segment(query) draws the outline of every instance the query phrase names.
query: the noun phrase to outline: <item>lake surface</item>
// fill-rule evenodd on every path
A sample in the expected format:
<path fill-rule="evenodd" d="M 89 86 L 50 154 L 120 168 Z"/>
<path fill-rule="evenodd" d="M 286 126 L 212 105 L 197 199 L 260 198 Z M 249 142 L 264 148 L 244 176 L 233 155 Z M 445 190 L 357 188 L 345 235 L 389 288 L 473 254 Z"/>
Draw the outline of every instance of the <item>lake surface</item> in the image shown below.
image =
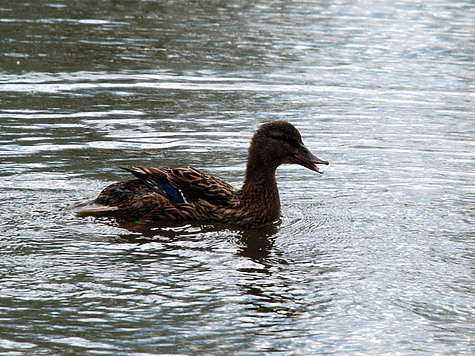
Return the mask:
<path fill-rule="evenodd" d="M 474 223 L 475 207 L 474 40 L 475 8 L 472 1 L 220 1 L 36 1 L 3 1 L 0 6 L 0 324 L 0 353 L 7 355 L 94 354 L 271 355 L 362 354 L 473 354 L 475 350 L 474 313 Z M 130 178 L 119 166 L 191 166 L 219 176 L 237 187 L 242 183 L 249 140 L 258 125 L 273 119 L 288 120 L 298 127 L 309 150 L 330 163 L 322 176 L 298 166 L 282 166 L 276 171 L 282 203 L 282 219 L 272 227 L 246 231 L 208 224 L 143 225 L 107 217 L 78 217 L 67 208 L 70 203 L 93 198 L 108 184 Z"/>

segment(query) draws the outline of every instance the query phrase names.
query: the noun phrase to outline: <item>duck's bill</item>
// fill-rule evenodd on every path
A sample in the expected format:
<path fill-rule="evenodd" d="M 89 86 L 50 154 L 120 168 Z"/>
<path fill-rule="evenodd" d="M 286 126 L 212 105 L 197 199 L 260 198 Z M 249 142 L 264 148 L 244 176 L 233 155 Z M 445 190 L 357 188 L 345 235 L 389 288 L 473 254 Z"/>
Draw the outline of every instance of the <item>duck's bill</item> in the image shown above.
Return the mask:
<path fill-rule="evenodd" d="M 318 173 L 323 174 L 323 170 L 322 172 L 317 165 L 320 164 L 327 165 L 330 163 L 329 162 L 321 159 L 312 154 L 305 146 L 302 146 L 299 151 L 294 157 L 295 161 L 299 164 L 309 169 Z"/>

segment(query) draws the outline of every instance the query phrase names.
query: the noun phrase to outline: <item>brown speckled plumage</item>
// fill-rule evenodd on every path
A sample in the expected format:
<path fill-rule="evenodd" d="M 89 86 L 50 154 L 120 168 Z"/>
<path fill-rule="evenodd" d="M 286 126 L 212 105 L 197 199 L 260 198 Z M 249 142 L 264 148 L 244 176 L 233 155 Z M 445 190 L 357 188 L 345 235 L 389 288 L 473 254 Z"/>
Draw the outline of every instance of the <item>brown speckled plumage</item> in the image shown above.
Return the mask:
<path fill-rule="evenodd" d="M 253 136 L 249 150 L 245 181 L 241 189 L 237 190 L 219 178 L 211 176 L 193 168 L 151 168 L 143 167 L 125 168 L 138 178 L 113 184 L 105 188 L 94 201 L 88 202 L 91 208 L 82 203 L 80 213 L 107 212 L 121 212 L 140 219 L 156 221 L 197 221 L 220 222 L 243 227 L 257 227 L 269 224 L 277 220 L 280 214 L 280 201 L 275 176 L 276 167 L 284 163 L 295 163 L 321 173 L 315 164 L 329 164 L 327 162 L 317 158 L 303 145 L 300 134 L 294 126 L 284 121 L 274 121 L 262 125 Z"/>

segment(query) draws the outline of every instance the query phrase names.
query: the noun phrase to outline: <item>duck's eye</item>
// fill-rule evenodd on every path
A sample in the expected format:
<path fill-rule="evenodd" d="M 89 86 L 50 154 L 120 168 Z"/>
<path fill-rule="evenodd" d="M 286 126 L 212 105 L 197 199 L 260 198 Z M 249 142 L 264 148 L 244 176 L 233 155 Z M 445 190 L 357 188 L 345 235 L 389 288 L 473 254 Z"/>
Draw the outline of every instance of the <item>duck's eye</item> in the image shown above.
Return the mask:
<path fill-rule="evenodd" d="M 293 138 L 290 138 L 286 141 L 289 142 L 290 145 L 297 148 L 299 147 L 299 141 L 298 143 L 297 139 Z"/>
<path fill-rule="evenodd" d="M 290 137 L 285 134 L 274 132 L 270 134 L 269 133 L 269 137 L 282 141 L 287 143 L 293 147 L 298 148 L 300 145 L 299 141 L 296 138 Z"/>

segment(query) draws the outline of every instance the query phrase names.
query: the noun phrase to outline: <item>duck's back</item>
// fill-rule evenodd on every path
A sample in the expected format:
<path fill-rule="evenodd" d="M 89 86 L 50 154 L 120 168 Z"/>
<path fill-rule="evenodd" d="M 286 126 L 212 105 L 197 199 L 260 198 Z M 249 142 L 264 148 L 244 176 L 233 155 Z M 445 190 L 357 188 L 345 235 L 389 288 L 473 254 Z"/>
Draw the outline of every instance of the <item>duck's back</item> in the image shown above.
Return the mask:
<path fill-rule="evenodd" d="M 123 212 L 134 217 L 155 220 L 188 220 L 207 219 L 214 220 L 219 219 L 219 212 L 222 208 L 235 205 L 238 200 L 235 188 L 219 178 L 204 173 L 193 168 L 163 168 L 135 167 L 128 170 L 138 178 L 136 179 L 112 184 L 104 189 L 92 203 L 93 209 L 86 209 L 81 212 L 103 212 L 110 211 Z"/>

